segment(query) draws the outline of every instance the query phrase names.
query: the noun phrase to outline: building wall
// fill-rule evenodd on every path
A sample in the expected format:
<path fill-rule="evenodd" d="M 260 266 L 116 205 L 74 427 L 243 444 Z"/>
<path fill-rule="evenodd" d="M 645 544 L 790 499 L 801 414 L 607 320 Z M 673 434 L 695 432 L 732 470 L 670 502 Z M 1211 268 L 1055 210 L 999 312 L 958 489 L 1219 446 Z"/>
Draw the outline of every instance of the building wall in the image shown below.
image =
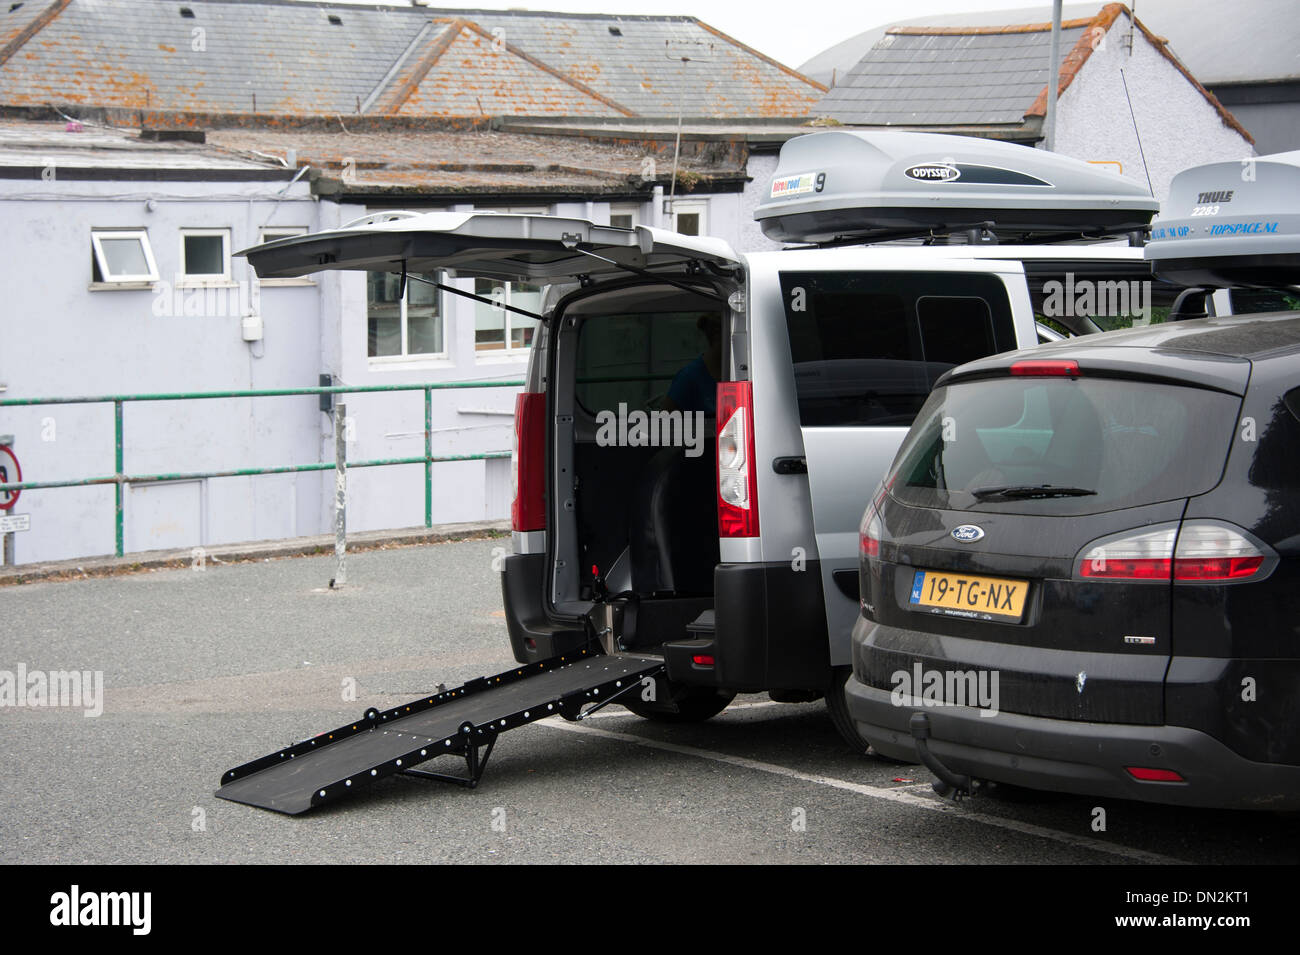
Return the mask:
<path fill-rule="evenodd" d="M 1058 101 L 1056 151 L 1085 160 L 1121 162 L 1124 176 L 1146 185 L 1148 172 L 1156 199 L 1164 199 L 1173 175 L 1191 165 L 1244 158 L 1256 154 L 1248 141 L 1224 123 L 1207 99 L 1139 32 L 1135 30 L 1132 55 L 1127 48 L 1130 19 L 1121 14 Z"/>
<path fill-rule="evenodd" d="M 181 228 L 230 228 L 232 252 L 256 244 L 263 224 L 330 230 L 367 212 L 363 207 L 316 201 L 300 183 L 277 203 L 268 199 L 282 184 L 73 182 L 31 183 L 0 179 L 5 228 L 0 235 L 0 258 L 15 277 L 0 308 L 0 380 L 5 398 L 185 392 L 316 386 L 322 373 L 354 386 L 523 380 L 529 352 L 505 353 L 475 351 L 475 303 L 443 293 L 445 354 L 379 361 L 367 357 L 367 280 L 363 273 L 325 272 L 291 285 L 259 285 L 264 340 L 246 344 L 239 324 L 256 278 L 244 259 L 232 258 L 233 288 L 198 293 L 176 288 Z M 162 474 L 333 461 L 334 423 L 314 396 L 126 403 L 124 461 L 127 474 Z M 325 471 L 131 485 L 125 493 L 127 551 L 198 546 L 328 533 L 334 522 L 333 474 Z M 114 469 L 112 403 L 0 409 L 0 434 L 13 433 L 26 480 L 80 479 L 110 475 Z M 19 564 L 114 552 L 114 489 L 104 486 L 24 491 L 15 512 L 32 514 L 32 530 L 15 538 Z M 432 392 L 433 452 L 441 457 L 511 450 L 516 385 Z M 422 391 L 339 395 L 351 422 L 347 452 L 353 462 L 421 456 L 424 449 L 424 397 Z M 350 469 L 347 522 L 350 531 L 419 526 L 425 519 L 423 464 Z M 506 518 L 509 514 L 509 458 L 439 463 L 433 469 L 433 523 Z M 91 230 L 106 227 L 147 228 L 162 280 L 154 289 L 91 290 Z M 704 202 L 706 230 L 739 246 L 750 216 L 744 195 L 682 196 L 683 203 Z M 546 212 L 608 222 L 609 202 L 551 204 Z M 638 222 L 665 228 L 672 224 L 659 196 L 639 208 Z M 473 292 L 472 278 L 450 281 Z"/>
<path fill-rule="evenodd" d="M 751 154 L 746 168 L 751 181 L 747 183 L 742 199 L 742 219 L 739 237 L 734 244 L 738 251 L 748 252 L 777 250 L 782 247 L 781 243 L 768 239 L 762 232 L 760 225 L 754 218 L 754 213 L 760 203 L 768 196 L 779 159 L 777 152 Z"/>
<path fill-rule="evenodd" d="M 233 288 L 178 292 L 171 284 L 179 267 L 180 228 L 230 228 L 232 252 L 255 243 L 261 224 L 318 226 L 318 207 L 304 184 L 295 185 L 278 204 L 269 200 L 284 183 L 103 182 L 57 179 L 53 182 L 0 180 L 4 227 L 0 232 L 0 256 L 8 279 L 0 315 L 0 380 L 6 398 L 185 392 L 315 385 L 320 364 L 320 287 L 316 284 L 261 289 L 264 341 L 250 344 L 242 341 L 240 309 L 251 297 L 250 271 L 243 259 L 232 260 Z M 133 474 L 177 473 L 315 461 L 323 421 L 314 397 L 130 403 L 124 406 L 124 467 Z M 183 547 L 320 532 L 316 501 L 322 492 L 319 473 L 256 478 L 234 477 L 168 486 L 138 482 L 125 493 L 127 548 Z M 68 404 L 0 410 L 0 433 L 12 434 L 26 480 L 84 479 L 114 472 L 113 404 Z M 114 550 L 114 488 L 107 486 L 24 491 L 13 513 L 31 514 L 32 529 L 15 535 L 19 563 L 110 553 Z M 91 231 L 99 227 L 146 228 L 163 282 L 154 289 L 92 291 Z"/>

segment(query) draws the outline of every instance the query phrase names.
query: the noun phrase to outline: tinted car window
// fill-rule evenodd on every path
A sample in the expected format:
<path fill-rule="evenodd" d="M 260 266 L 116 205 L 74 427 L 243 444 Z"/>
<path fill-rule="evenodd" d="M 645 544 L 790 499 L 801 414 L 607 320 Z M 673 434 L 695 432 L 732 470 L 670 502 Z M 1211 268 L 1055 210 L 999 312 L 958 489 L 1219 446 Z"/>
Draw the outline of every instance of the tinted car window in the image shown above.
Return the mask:
<path fill-rule="evenodd" d="M 1005 289 L 996 276 L 935 273 L 785 273 L 781 277 L 800 420 L 803 426 L 909 426 L 938 378 L 953 366 L 1017 346 Z"/>
<path fill-rule="evenodd" d="M 1119 379 L 1008 378 L 956 383 L 934 392 L 900 451 L 893 472 L 893 491 L 900 500 L 922 506 L 1016 511 L 1022 513 L 1086 513 L 1130 507 L 1204 493 L 1219 481 L 1230 447 L 1240 402 L 1236 397 L 1202 389 Z M 977 498 L 973 490 L 1044 484 L 1095 491 L 1086 495 L 1040 499 Z"/>
<path fill-rule="evenodd" d="M 720 317 L 714 312 L 691 311 L 594 316 L 583 321 L 578 340 L 576 397 L 583 408 L 594 414 L 602 410 L 616 411 L 621 402 L 630 409 L 659 408 L 666 396 L 673 379 L 707 349 L 708 341 L 703 324 L 712 321 L 720 325 Z"/>

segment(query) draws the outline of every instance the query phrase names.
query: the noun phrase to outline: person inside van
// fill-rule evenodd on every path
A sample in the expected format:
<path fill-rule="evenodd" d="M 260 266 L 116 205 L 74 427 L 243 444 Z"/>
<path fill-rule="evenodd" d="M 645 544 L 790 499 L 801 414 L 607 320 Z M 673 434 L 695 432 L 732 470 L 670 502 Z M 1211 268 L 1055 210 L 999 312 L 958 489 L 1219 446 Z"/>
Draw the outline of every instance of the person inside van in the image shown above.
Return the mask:
<path fill-rule="evenodd" d="M 707 344 L 704 351 L 675 375 L 669 387 L 663 406 L 664 410 L 702 411 L 709 417 L 716 415 L 716 385 L 721 376 L 721 350 L 722 346 L 721 315 L 709 313 L 701 316 L 697 322 L 697 329 L 705 336 Z"/>

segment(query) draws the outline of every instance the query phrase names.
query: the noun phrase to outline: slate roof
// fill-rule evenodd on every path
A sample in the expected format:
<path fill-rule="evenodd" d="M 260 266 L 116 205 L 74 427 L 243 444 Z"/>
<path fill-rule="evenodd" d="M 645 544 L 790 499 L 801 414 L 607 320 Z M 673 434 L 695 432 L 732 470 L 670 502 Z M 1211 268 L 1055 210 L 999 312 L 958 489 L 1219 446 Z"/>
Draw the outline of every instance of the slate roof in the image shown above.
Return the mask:
<path fill-rule="evenodd" d="M 1294 0 L 1234 0 L 1229 8 L 1220 0 L 1140 0 L 1141 20 L 1157 34 L 1167 38 L 1172 50 L 1191 73 L 1208 86 L 1231 83 L 1300 80 L 1300 14 Z M 801 73 L 827 85 L 843 80 L 849 71 L 886 34 L 887 26 L 880 26 L 839 41 L 797 67 Z M 938 15 L 896 21 L 889 26 L 962 27 L 1030 22 L 1044 18 L 1045 3 L 1034 6 Z M 1097 12 L 1096 3 L 1064 4 L 1065 19 L 1089 18 Z"/>
<path fill-rule="evenodd" d="M 1045 114 L 1048 92 L 1051 23 L 1045 22 L 1020 25 L 959 27 L 909 26 L 893 27 L 818 104 L 817 112 L 846 124 L 922 127 L 983 126 L 1017 126 Z M 1063 93 L 1091 56 L 1093 35 L 1109 30 L 1120 16 L 1130 17 L 1140 34 L 1194 86 L 1218 112 L 1222 121 L 1253 145 L 1253 138 L 1208 90 L 1204 88 L 1169 49 L 1166 40 L 1155 35 L 1121 3 L 1109 3 L 1092 17 L 1062 21 L 1058 92 Z"/>
<path fill-rule="evenodd" d="M 911 32 L 911 28 L 891 29 L 877 44 L 821 102 L 817 110 L 847 124 L 880 125 L 1019 124 L 1047 80 L 1051 32 L 961 33 Z M 1061 49 L 1068 52 L 1085 32 L 1084 26 L 1062 27 Z"/>
<path fill-rule="evenodd" d="M 825 88 L 690 17 L 585 15 L 530 12 L 291 3 L 284 0 L 25 0 L 0 7 L 0 105 L 37 107 L 49 104 L 199 112 L 332 115 L 387 114 L 462 117 L 493 115 L 668 116 L 735 117 L 807 115 Z"/>

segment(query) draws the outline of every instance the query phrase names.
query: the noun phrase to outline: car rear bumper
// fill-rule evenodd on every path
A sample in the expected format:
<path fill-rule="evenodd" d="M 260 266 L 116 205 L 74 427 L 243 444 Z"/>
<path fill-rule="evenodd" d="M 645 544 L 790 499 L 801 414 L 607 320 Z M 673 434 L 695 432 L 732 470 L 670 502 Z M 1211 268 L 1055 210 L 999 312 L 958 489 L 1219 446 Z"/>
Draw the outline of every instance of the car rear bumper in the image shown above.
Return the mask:
<path fill-rule="evenodd" d="M 859 733 L 882 755 L 919 763 L 909 724 L 913 712 L 926 712 L 930 725 L 929 751 L 954 773 L 1038 789 L 1199 807 L 1283 810 L 1300 809 L 1300 767 L 1247 760 L 1207 734 L 1187 727 L 1087 723 L 1000 712 L 993 716 L 974 707 L 956 706 L 895 705 L 891 691 L 867 686 L 851 676 L 846 687 L 848 707 Z M 1187 782 L 1145 782 L 1132 778 L 1125 767 L 1175 769 Z"/>

